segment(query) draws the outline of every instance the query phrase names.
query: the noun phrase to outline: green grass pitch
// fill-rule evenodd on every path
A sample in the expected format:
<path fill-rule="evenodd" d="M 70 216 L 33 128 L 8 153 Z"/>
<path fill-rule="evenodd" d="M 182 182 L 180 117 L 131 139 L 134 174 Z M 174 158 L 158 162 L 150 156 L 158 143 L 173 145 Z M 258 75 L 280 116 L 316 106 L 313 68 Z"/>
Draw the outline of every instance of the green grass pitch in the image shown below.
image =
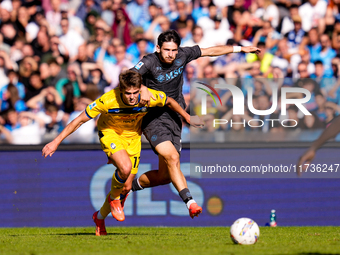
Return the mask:
<path fill-rule="evenodd" d="M 260 237 L 257 243 L 249 246 L 233 244 L 229 236 L 230 228 L 222 227 L 107 227 L 108 236 L 96 237 L 94 234 L 95 228 L 85 227 L 87 228 L 0 228 L 0 254 L 70 254 L 74 255 L 81 254 L 111 255 L 116 254 L 124 255 L 133 254 L 169 254 L 173 255 L 202 254 L 208 255 L 213 254 L 262 254 L 340 254 L 340 227 L 279 227 L 275 228 L 265 227 L 260 228 Z"/>

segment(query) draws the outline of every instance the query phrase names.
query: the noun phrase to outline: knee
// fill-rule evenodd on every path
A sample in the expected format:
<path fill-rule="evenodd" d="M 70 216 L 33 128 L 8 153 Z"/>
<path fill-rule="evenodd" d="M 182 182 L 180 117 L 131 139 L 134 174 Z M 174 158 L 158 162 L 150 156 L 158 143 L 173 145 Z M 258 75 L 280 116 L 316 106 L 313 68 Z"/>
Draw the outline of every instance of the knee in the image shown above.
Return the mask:
<path fill-rule="evenodd" d="M 175 165 L 179 163 L 179 154 L 177 153 L 173 153 L 164 157 L 165 161 L 168 165 Z"/>
<path fill-rule="evenodd" d="M 119 173 L 119 176 L 124 180 L 126 180 L 129 176 L 131 172 L 132 167 L 131 162 L 129 163 L 127 163 L 122 166 L 118 169 Z"/>

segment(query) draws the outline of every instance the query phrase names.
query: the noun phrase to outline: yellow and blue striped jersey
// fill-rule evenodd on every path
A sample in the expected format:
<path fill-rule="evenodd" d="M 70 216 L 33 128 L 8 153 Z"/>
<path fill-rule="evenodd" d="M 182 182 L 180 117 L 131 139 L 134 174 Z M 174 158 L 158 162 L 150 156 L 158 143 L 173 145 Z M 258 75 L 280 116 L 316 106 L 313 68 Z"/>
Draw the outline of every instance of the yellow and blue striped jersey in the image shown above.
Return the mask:
<path fill-rule="evenodd" d="M 98 121 L 97 126 L 99 131 L 105 132 L 105 130 L 112 130 L 117 133 L 117 134 L 126 138 L 132 138 L 141 135 L 141 130 L 142 118 L 147 114 L 148 110 L 148 106 L 143 106 L 143 107 L 136 105 L 131 106 L 124 103 L 120 89 L 116 88 L 106 93 L 89 105 L 87 107 L 85 110 L 87 116 L 92 119 L 101 114 Z M 150 107 L 164 107 L 167 98 L 165 92 L 148 89 L 154 96 L 157 100 L 150 99 Z"/>

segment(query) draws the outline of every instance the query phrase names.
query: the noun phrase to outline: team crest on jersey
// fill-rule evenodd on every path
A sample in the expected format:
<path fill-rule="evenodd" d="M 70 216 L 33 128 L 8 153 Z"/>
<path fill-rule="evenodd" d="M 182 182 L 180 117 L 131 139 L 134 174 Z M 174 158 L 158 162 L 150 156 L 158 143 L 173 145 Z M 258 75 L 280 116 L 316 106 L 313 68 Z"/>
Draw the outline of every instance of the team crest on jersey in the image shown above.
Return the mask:
<path fill-rule="evenodd" d="M 140 61 L 141 62 L 138 62 L 135 66 L 135 67 L 138 71 L 144 64 L 144 63 Z"/>
<path fill-rule="evenodd" d="M 89 105 L 89 109 L 91 110 L 96 106 L 96 102 L 93 102 L 93 103 Z"/>
<path fill-rule="evenodd" d="M 162 70 L 162 67 L 158 66 L 159 67 L 156 67 L 157 72 L 158 71 Z"/>
<path fill-rule="evenodd" d="M 159 82 L 163 82 L 165 80 L 165 76 L 161 74 L 156 78 L 158 81 Z"/>
<path fill-rule="evenodd" d="M 113 150 L 114 149 L 116 148 L 116 145 L 113 143 L 111 143 L 110 146 Z"/>
<path fill-rule="evenodd" d="M 181 59 L 177 59 L 174 61 L 174 65 L 179 66 L 182 64 L 182 60 Z"/>
<path fill-rule="evenodd" d="M 157 135 L 153 135 L 151 138 L 151 141 L 156 141 L 157 139 Z"/>
<path fill-rule="evenodd" d="M 146 112 L 147 111 L 147 107 L 142 107 L 141 110 L 141 112 Z"/>

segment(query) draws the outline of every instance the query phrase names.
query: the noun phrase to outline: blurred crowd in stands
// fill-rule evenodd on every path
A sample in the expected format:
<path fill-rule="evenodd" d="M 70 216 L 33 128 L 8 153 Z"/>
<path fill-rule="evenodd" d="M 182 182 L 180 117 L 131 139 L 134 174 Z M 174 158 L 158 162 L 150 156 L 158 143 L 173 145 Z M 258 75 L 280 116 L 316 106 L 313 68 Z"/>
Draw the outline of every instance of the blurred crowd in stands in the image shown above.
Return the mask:
<path fill-rule="evenodd" d="M 271 105 L 273 84 L 279 88 L 286 86 L 307 88 L 313 96 L 305 106 L 313 115 L 305 117 L 294 105 L 288 108 L 288 119 L 300 120 L 296 128 L 307 129 L 322 128 L 340 112 L 340 54 L 340 0 L 276 0 L 201 0 L 69 0 L 3 0 L 0 4 L 0 127 L 2 143 L 21 144 L 39 144 L 52 139 L 90 103 L 101 95 L 117 86 L 119 73 L 134 66 L 144 55 L 154 52 L 157 38 L 161 32 L 174 29 L 180 34 L 183 47 L 197 45 L 203 48 L 220 45 L 258 46 L 262 51 L 259 55 L 238 53 L 212 58 L 200 58 L 188 64 L 185 70 L 183 91 L 187 104 L 199 114 L 199 92 L 192 89 L 190 94 L 191 83 L 200 80 L 212 85 L 226 83 L 238 86 L 246 95 L 248 86 L 254 89 L 253 102 L 255 109 L 269 109 Z M 232 99 L 230 92 L 221 90 L 219 94 L 223 104 L 217 107 L 212 101 L 207 115 L 203 117 L 207 123 L 215 117 L 238 120 L 253 118 L 249 112 L 242 116 L 231 115 Z M 89 121 L 73 134 L 70 142 L 91 142 L 96 129 L 96 121 Z M 282 127 L 261 126 L 262 132 L 281 132 Z M 215 127 L 224 130 L 235 128 L 228 125 Z M 282 118 L 276 110 L 276 119 Z M 274 118 L 270 115 L 259 118 Z"/>

